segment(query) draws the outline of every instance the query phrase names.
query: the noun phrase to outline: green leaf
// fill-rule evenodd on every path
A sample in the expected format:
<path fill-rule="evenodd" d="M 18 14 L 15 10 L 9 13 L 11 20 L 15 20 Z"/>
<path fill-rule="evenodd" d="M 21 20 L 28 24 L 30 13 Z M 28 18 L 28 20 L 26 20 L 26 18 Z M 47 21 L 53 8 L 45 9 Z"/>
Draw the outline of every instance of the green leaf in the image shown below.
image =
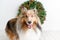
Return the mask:
<path fill-rule="evenodd" d="M 46 13 L 44 8 L 42 4 L 40 3 L 42 2 L 32 1 L 34 2 L 28 1 L 24 2 L 23 4 L 21 4 L 22 7 L 22 5 L 27 8 L 28 9 L 34 9 L 36 5 L 36 8 L 38 12 L 38 14 L 37 14 L 39 17 L 41 21 L 41 24 L 45 23 L 44 22 L 46 17 Z M 21 12 L 20 6 L 19 9 L 19 13 L 16 15 L 19 16 Z"/>

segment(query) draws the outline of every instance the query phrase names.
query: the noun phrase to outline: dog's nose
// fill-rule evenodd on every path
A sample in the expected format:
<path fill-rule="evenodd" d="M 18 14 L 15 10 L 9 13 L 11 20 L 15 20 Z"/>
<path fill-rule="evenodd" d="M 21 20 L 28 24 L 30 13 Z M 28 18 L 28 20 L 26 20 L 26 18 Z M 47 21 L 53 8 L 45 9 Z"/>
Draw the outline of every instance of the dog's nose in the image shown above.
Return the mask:
<path fill-rule="evenodd" d="M 31 21 L 28 21 L 29 24 L 31 24 Z"/>

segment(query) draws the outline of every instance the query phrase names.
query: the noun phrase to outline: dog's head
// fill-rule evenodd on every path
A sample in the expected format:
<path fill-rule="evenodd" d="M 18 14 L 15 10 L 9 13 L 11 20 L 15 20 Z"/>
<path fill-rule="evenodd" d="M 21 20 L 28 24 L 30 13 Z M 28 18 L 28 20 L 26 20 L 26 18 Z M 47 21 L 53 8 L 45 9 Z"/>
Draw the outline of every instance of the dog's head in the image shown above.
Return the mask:
<path fill-rule="evenodd" d="M 37 24 L 38 19 L 37 18 L 37 13 L 38 13 L 36 9 L 32 9 L 28 10 L 24 7 L 25 8 L 21 8 L 21 10 L 20 21 L 22 25 L 27 25 L 28 28 L 32 28 L 33 26 Z"/>

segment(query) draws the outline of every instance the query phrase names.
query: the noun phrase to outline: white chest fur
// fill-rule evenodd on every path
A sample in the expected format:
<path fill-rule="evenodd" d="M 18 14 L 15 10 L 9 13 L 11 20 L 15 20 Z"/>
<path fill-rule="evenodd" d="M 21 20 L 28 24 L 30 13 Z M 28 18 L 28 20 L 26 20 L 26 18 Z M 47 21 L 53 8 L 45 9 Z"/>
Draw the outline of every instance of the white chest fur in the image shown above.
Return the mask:
<path fill-rule="evenodd" d="M 29 29 L 25 32 L 21 30 L 19 31 L 18 29 L 18 33 L 20 40 L 39 40 L 41 37 L 41 31 L 37 28 L 35 32 L 33 29 Z"/>

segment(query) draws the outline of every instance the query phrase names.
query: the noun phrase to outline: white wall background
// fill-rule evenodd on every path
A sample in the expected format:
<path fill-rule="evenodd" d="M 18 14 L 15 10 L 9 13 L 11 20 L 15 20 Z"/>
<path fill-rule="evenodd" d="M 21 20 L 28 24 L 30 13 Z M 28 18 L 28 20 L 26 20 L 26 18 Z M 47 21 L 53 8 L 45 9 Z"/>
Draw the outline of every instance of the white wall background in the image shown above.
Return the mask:
<path fill-rule="evenodd" d="M 37 0 L 37 1 L 40 1 L 43 5 L 46 11 L 47 14 L 45 23 L 42 25 L 42 27 L 44 31 L 47 31 L 47 33 L 44 34 L 48 34 L 48 35 L 47 37 L 46 40 L 60 40 L 60 38 L 59 38 L 60 36 L 59 36 L 60 34 L 59 33 L 60 33 L 60 0 Z M 8 20 L 10 20 L 11 18 L 14 18 L 17 14 L 18 13 L 18 9 L 20 4 L 23 3 L 24 1 L 27 1 L 27 0 L 0 0 L 0 33 L 2 34 L 3 32 L 1 32 L 1 30 L 4 30 L 5 29 L 5 27 Z M 0 35 L 0 37 L 4 37 Z M 52 36 L 49 36 L 49 35 L 52 35 Z M 52 30 L 53 32 L 51 32 Z M 54 39 L 53 39 L 54 36 Z M 49 33 L 50 32 L 50 34 Z M 51 34 L 51 33 L 53 33 Z M 48 37 L 50 37 L 48 38 Z M 58 34 L 58 35 L 57 34 Z M 46 35 L 45 35 L 46 36 Z M 57 37 L 57 38 L 56 38 Z M 49 39 L 50 38 L 50 39 Z"/>

